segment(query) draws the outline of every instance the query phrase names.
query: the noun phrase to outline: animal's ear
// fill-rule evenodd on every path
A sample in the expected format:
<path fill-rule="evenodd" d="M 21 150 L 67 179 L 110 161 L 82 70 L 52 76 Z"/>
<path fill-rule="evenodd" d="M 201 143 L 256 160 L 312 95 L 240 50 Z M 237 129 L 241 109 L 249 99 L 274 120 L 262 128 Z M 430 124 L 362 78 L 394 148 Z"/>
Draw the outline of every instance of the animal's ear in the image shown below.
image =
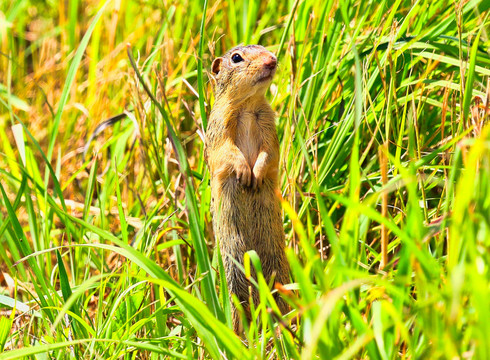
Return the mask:
<path fill-rule="evenodd" d="M 221 67 L 221 64 L 223 60 L 223 58 L 219 57 L 213 61 L 211 69 L 213 74 L 213 75 L 217 75 L 220 71 Z"/>

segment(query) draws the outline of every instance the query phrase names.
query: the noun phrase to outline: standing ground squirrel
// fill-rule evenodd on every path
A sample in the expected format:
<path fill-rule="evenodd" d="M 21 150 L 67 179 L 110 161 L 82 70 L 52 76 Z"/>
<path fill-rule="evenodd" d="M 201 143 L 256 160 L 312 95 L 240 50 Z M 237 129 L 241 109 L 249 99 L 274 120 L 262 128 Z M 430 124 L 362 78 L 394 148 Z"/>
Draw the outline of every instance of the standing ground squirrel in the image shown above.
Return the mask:
<path fill-rule="evenodd" d="M 220 245 L 229 290 L 239 298 L 250 321 L 249 302 L 249 287 L 250 283 L 234 261 L 243 264 L 244 254 L 250 250 L 255 250 L 261 260 L 264 277 L 269 283 L 272 279 L 282 284 L 289 283 L 289 268 L 285 253 L 285 238 L 282 221 L 279 199 L 277 195 L 278 185 L 279 144 L 275 126 L 275 115 L 264 95 L 275 73 L 277 61 L 274 55 L 260 45 L 238 46 L 213 61 L 211 78 L 214 85 L 215 101 L 207 128 L 204 153 L 211 175 L 211 179 L 213 227 Z M 237 311 L 233 305 L 233 325 L 236 333 L 242 331 Z M 275 298 L 282 313 L 287 312 L 287 305 L 280 297 Z M 256 305 L 260 299 L 254 288 L 251 294 Z"/>

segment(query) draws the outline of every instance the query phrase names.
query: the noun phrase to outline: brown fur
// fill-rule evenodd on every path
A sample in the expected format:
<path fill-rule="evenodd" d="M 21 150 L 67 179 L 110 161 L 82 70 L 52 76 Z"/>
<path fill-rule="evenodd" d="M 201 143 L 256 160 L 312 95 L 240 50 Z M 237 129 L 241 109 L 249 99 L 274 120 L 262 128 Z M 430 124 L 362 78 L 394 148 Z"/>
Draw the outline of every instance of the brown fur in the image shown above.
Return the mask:
<path fill-rule="evenodd" d="M 274 55 L 261 46 L 253 45 L 233 48 L 222 57 L 215 59 L 212 67 L 215 96 L 215 103 L 210 116 L 205 143 L 205 158 L 210 170 L 211 178 L 213 227 L 220 244 L 228 286 L 231 293 L 236 295 L 244 307 L 249 321 L 251 316 L 248 310 L 250 283 L 231 258 L 242 264 L 245 252 L 255 250 L 260 258 L 264 275 L 267 281 L 274 280 L 282 284 L 289 283 L 289 269 L 285 254 L 285 241 L 279 200 L 276 194 L 278 187 L 279 144 L 274 121 L 275 115 L 265 97 L 265 93 L 275 72 L 276 62 Z M 241 326 L 236 308 L 233 306 L 233 320 L 235 332 L 240 332 Z M 283 313 L 287 311 L 287 304 L 277 296 L 278 305 Z M 237 63 L 232 62 L 233 54 L 239 54 L 244 60 Z M 252 295 L 254 302 L 258 304 L 258 294 L 253 288 Z"/>

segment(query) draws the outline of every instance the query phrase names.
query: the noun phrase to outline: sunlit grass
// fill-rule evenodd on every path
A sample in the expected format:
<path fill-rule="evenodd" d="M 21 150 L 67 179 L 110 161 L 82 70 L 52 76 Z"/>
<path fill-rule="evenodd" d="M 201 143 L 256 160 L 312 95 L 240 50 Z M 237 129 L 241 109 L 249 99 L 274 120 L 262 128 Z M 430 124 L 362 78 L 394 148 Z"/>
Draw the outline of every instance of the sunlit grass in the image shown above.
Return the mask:
<path fill-rule="evenodd" d="M 486 359 L 490 357 L 490 130 L 488 126 L 490 100 L 489 5 L 484 1 L 447 2 L 442 0 L 413 2 L 259 1 L 218 2 L 46 1 L 21 0 L 0 3 L 0 204 L 0 359 L 23 358 L 117 359 L 122 358 L 315 358 L 326 359 L 465 358 Z M 256 267 L 261 299 L 241 340 L 233 334 L 223 268 L 211 227 L 209 176 L 202 154 L 202 140 L 213 99 L 206 72 L 214 56 L 239 43 L 260 43 L 278 54 L 279 68 L 268 96 L 277 115 L 277 128 L 281 145 L 280 180 L 292 284 L 271 290 L 261 275 L 257 254 L 248 253 L 244 272 Z M 271 291 L 279 291 L 292 306 L 291 313 L 281 317 Z"/>

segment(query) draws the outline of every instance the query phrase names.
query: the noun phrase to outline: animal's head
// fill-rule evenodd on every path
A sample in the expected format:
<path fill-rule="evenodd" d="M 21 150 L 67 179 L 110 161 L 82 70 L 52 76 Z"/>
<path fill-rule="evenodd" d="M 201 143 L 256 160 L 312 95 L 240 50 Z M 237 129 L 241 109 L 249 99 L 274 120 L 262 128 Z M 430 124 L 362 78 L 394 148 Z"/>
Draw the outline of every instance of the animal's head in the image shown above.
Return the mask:
<path fill-rule="evenodd" d="M 258 45 L 249 45 L 247 46 L 238 46 L 230 50 L 222 56 L 215 59 L 212 64 L 212 82 L 213 80 L 216 95 L 218 96 L 226 92 L 230 98 L 240 100 L 259 94 L 263 94 L 270 84 L 276 70 L 277 62 L 275 55 L 262 46 Z"/>

